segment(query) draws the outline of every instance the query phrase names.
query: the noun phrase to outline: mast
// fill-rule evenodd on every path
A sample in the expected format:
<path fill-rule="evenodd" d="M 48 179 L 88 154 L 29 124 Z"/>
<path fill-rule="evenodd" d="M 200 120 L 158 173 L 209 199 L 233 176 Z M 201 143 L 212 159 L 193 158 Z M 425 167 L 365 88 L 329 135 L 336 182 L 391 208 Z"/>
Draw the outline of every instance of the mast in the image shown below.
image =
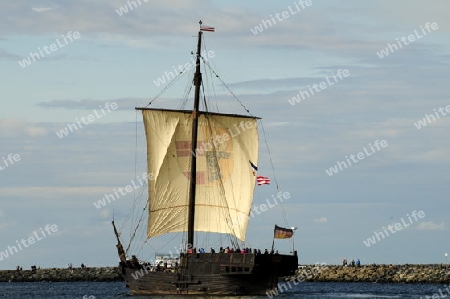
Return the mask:
<path fill-rule="evenodd" d="M 196 65 L 196 70 L 193 81 L 195 88 L 194 103 L 194 107 L 192 113 L 192 121 L 191 156 L 191 162 L 190 185 L 189 197 L 188 216 L 188 246 L 193 247 L 194 245 L 194 227 L 195 205 L 196 181 L 196 156 L 195 154 L 197 145 L 198 125 L 198 116 L 200 96 L 200 88 L 202 79 L 202 75 L 200 71 L 201 40 L 203 32 L 199 31 L 198 36 L 197 54 Z M 200 20 L 200 26 L 202 23 Z"/>

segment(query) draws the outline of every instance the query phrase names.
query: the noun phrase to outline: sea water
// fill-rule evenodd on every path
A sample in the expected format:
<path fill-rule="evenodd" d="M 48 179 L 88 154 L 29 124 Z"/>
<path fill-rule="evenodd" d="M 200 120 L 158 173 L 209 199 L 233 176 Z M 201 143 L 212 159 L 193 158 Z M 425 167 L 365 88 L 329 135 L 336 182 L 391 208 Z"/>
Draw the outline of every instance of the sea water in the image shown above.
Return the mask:
<path fill-rule="evenodd" d="M 328 299 L 339 298 L 426 298 L 432 298 L 433 295 L 438 295 L 433 298 L 450 298 L 450 289 L 447 285 L 425 284 L 392 284 L 370 283 L 321 283 L 303 282 L 289 288 L 283 288 L 283 292 L 278 295 L 271 294 L 272 298 L 324 298 Z M 174 298 L 174 296 L 130 296 L 128 291 L 123 282 L 40 282 L 16 283 L 0 283 L 0 298 L 46 298 L 89 299 L 112 298 L 126 298 L 131 299 L 154 298 Z M 255 298 L 259 299 L 270 297 L 269 296 L 251 296 L 245 297 L 241 296 L 233 297 L 206 297 L 194 296 L 189 298 L 222 298 L 245 299 Z M 182 298 L 187 296 L 176 296 L 176 298 Z"/>

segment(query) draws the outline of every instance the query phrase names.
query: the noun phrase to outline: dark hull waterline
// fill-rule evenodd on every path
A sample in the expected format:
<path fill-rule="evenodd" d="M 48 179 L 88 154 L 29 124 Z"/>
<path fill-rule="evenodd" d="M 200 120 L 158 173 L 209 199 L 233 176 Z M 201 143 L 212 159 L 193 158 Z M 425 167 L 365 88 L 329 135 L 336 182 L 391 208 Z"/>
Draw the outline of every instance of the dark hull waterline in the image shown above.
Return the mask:
<path fill-rule="evenodd" d="M 127 261 L 126 265 L 120 265 L 120 271 L 132 295 L 174 295 L 178 294 L 199 295 L 263 295 L 268 291 L 277 287 L 278 277 L 293 275 L 299 262 L 296 255 L 263 255 L 230 253 L 205 253 L 203 254 L 186 254 L 181 256 L 181 263 L 188 266 L 181 266 L 175 271 L 170 270 L 153 272 L 147 267 L 140 265 L 133 265 L 131 261 Z"/>

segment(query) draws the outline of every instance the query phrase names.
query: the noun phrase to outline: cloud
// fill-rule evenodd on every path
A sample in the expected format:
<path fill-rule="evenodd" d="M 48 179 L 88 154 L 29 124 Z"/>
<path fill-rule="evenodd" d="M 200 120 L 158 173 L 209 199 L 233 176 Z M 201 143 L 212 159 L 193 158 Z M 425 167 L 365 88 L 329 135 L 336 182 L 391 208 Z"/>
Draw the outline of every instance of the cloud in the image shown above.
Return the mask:
<path fill-rule="evenodd" d="M 57 200 L 70 196 L 74 196 L 82 194 L 88 194 L 92 196 L 97 196 L 100 198 L 105 193 L 111 193 L 111 188 L 104 186 L 90 186 L 68 187 L 60 187 L 44 186 L 42 187 L 12 187 L 0 188 L 1 192 L 3 196 L 19 196 L 23 198 L 28 198 L 32 197 L 44 199 Z M 51 195 L 44 194 L 48 191 Z"/>
<path fill-rule="evenodd" d="M 148 103 L 149 99 L 137 98 L 118 98 L 120 99 L 102 100 L 89 99 L 73 100 L 54 100 L 43 102 L 37 103 L 37 106 L 50 109 L 53 108 L 60 108 L 70 110 L 89 110 L 100 109 L 100 107 L 104 107 L 107 102 L 111 103 L 113 102 L 117 103 L 118 110 L 134 110 L 135 107 L 140 106 L 144 106 Z"/>
<path fill-rule="evenodd" d="M 177 41 L 172 36 L 189 36 L 198 30 L 198 23 L 191 21 L 200 19 L 204 16 L 204 12 L 209 11 L 208 20 L 214 20 L 213 24 L 205 20 L 223 34 L 223 41 L 230 46 L 230 41 L 249 47 L 287 48 L 330 52 L 348 56 L 362 50 L 372 50 L 389 41 L 377 42 L 376 37 L 384 38 L 384 32 L 379 30 L 369 21 L 362 19 L 356 24 L 347 21 L 343 16 L 341 21 L 326 22 L 322 20 L 323 10 L 310 8 L 282 22 L 278 22 L 255 36 L 251 30 L 262 24 L 261 16 L 267 21 L 272 14 L 288 9 L 288 5 L 279 4 L 274 10 L 267 10 L 262 14 L 243 5 L 236 7 L 236 3 L 217 4 L 209 0 L 174 0 L 169 3 L 152 1 L 133 8 L 124 0 L 99 0 L 94 2 L 86 0 L 61 2 L 56 0 L 46 1 L 48 7 L 33 7 L 30 11 L 33 1 L 10 2 L 3 8 L 4 16 L 14 15 L 14 18 L 0 18 L 0 34 L 7 35 L 11 33 L 43 35 L 55 32 L 55 27 L 61 33 L 77 29 L 81 34 L 112 43 L 123 43 L 135 48 L 158 48 L 176 46 Z M 116 12 L 125 7 L 129 11 L 121 16 Z M 341 9 L 342 15 L 346 15 L 346 4 Z M 372 32 L 370 37 L 359 32 Z M 358 10 L 367 13 L 363 7 Z M 164 27 L 164 36 L 160 29 Z M 352 10 L 359 9 L 351 6 Z M 153 22 L 146 22 L 149 18 Z"/>
<path fill-rule="evenodd" d="M 29 122 L 23 119 L 15 118 L 6 118 L 4 119 L 0 119 L 0 137 L 15 137 L 23 135 L 30 137 L 40 137 L 46 135 L 48 132 L 46 128 L 41 124 L 37 124 Z"/>
<path fill-rule="evenodd" d="M 262 88 L 266 88 L 269 90 L 290 88 L 301 85 L 305 85 L 306 87 L 308 81 L 313 79 L 317 80 L 317 78 L 309 78 L 303 77 L 301 78 L 296 77 L 292 78 L 275 79 L 265 78 L 245 81 L 228 84 L 234 90 L 242 89 L 243 88 L 248 89 L 252 89 L 256 90 L 261 91 Z"/>
<path fill-rule="evenodd" d="M 3 222 L 1 225 L 0 223 L 0 231 L 6 231 L 7 228 L 16 226 L 17 225 L 17 221 L 11 221 L 7 222 Z"/>
<path fill-rule="evenodd" d="M 102 219 L 109 219 L 111 218 L 111 214 L 110 209 L 102 209 L 100 213 Z"/>
<path fill-rule="evenodd" d="M 32 10 L 39 13 L 42 12 L 44 12 L 49 11 L 54 9 L 50 7 L 49 7 L 33 7 Z"/>
<path fill-rule="evenodd" d="M 423 221 L 425 222 L 421 222 L 417 227 L 418 230 L 444 230 L 445 228 L 445 223 L 443 222 L 440 224 L 435 223 L 432 221 L 427 221 L 429 222 Z"/>
<path fill-rule="evenodd" d="M 68 234 L 69 234 L 69 230 L 66 228 L 62 229 L 61 230 L 59 226 L 58 229 L 56 232 L 52 232 L 51 236 L 55 237 L 59 237 L 64 236 Z"/>
<path fill-rule="evenodd" d="M 144 3 L 121 17 L 115 11 L 124 6 L 129 7 L 126 1 L 118 0 L 100 0 L 95 2 L 84 0 L 76 2 L 67 1 L 63 3 L 57 0 L 46 0 L 46 7 L 32 7 L 34 1 L 27 0 L 20 3 L 13 2 L 6 4 L 0 15 L 14 15 L 14 18 L 0 18 L 0 34 L 7 34 L 13 32 L 26 35 L 31 33 L 37 35 L 52 33 L 57 27 L 59 32 L 64 32 L 76 30 L 83 34 L 89 34 L 96 35 L 105 33 L 109 36 L 113 35 L 127 37 L 127 40 L 135 40 L 137 36 L 143 36 L 150 33 L 161 35 L 161 25 L 172 23 L 173 26 L 168 26 L 171 35 L 196 32 L 198 26 L 197 22 L 191 22 L 190 26 L 186 26 L 185 22 L 187 18 L 182 15 L 194 13 L 195 19 L 200 19 L 200 13 L 195 11 L 196 7 L 206 7 L 208 1 L 196 0 L 173 1 L 177 3 Z M 153 20 L 152 22 L 142 22 L 142 20 L 147 19 L 150 15 Z M 102 19 L 99 23 L 93 19 Z M 156 45 L 157 41 L 152 42 Z"/>
<path fill-rule="evenodd" d="M 9 52 L 4 49 L 0 49 L 0 59 L 10 60 L 14 60 L 21 59 L 21 57 L 17 55 L 9 53 Z"/>
<path fill-rule="evenodd" d="M 327 221 L 327 217 L 322 217 L 314 219 L 314 222 L 317 223 L 326 223 Z"/>

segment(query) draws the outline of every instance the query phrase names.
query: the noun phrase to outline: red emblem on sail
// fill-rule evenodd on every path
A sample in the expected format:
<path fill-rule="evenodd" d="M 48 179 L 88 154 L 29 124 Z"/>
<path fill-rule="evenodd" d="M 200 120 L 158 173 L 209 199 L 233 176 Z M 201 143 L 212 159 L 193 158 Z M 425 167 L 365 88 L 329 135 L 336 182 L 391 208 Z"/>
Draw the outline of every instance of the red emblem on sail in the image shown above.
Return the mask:
<path fill-rule="evenodd" d="M 222 128 L 203 126 L 199 126 L 199 132 L 197 145 L 194 153 L 197 158 L 197 170 L 196 185 L 215 185 L 228 179 L 233 169 L 233 144 L 231 135 L 228 129 Z M 192 154 L 190 141 L 175 141 L 178 163 L 184 175 L 189 179 L 190 175 L 189 169 L 190 165 L 189 161 Z"/>

